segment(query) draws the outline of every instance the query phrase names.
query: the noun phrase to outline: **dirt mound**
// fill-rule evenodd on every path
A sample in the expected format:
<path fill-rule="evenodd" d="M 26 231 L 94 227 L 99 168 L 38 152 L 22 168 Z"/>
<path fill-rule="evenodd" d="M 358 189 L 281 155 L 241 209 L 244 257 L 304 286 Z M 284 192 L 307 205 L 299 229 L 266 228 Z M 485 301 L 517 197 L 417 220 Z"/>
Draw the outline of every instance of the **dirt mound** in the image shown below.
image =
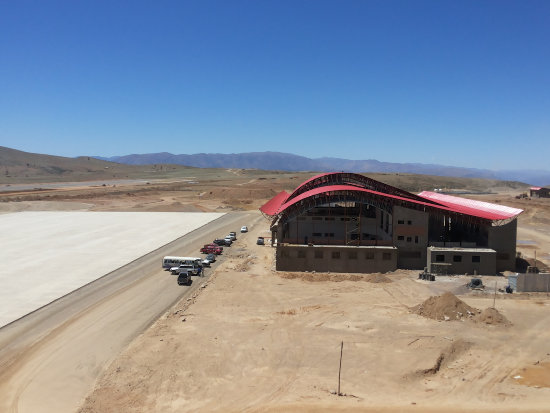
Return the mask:
<path fill-rule="evenodd" d="M 320 273 L 298 272 L 276 272 L 281 278 L 290 279 L 299 279 L 310 282 L 325 282 L 329 281 L 331 282 L 354 281 L 363 281 L 373 283 L 392 283 L 391 279 L 385 275 L 380 273 L 366 274 L 329 273 Z"/>
<path fill-rule="evenodd" d="M 471 343 L 465 341 L 461 339 L 459 339 L 454 342 L 448 347 L 443 350 L 438 357 L 433 367 L 417 371 L 417 374 L 424 376 L 437 374 L 441 369 L 457 358 L 457 356 L 467 350 L 471 347 Z"/>
<path fill-rule="evenodd" d="M 474 319 L 476 322 L 483 323 L 491 325 L 501 325 L 510 326 L 512 323 L 503 315 L 499 311 L 491 307 L 484 310 L 480 313 L 475 316 Z"/>
<path fill-rule="evenodd" d="M 464 318 L 469 318 L 479 313 L 479 310 L 469 306 L 450 292 L 447 292 L 439 296 L 433 296 L 424 301 L 423 303 L 411 308 L 411 310 L 415 313 L 425 317 L 437 320 L 443 320 L 447 321 L 452 320 L 460 320 Z"/>
<path fill-rule="evenodd" d="M 368 282 L 375 283 L 390 283 L 392 282 L 390 278 L 383 274 L 378 273 L 376 274 L 368 274 L 364 276 L 364 280 Z"/>

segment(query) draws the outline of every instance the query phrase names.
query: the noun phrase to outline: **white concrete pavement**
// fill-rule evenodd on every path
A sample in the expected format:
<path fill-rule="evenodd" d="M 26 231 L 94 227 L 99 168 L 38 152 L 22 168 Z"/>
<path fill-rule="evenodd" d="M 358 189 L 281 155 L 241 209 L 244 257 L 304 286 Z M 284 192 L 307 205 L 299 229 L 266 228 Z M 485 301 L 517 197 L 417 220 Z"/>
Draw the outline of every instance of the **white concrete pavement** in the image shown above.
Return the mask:
<path fill-rule="evenodd" d="M 0 258 L 0 327 L 5 325 L 152 251 L 194 230 L 223 215 L 219 213 L 149 212 L 40 212 L 13 213 L 0 215 L 0 233 L 1 237 Z"/>

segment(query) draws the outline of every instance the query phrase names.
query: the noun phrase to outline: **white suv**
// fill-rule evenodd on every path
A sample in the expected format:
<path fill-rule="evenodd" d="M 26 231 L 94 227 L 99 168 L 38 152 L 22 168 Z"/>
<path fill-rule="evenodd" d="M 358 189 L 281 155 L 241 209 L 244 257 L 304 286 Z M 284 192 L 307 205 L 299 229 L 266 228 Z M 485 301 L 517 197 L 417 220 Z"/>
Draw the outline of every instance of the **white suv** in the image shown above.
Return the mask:
<path fill-rule="evenodd" d="M 242 226 L 240 232 L 243 233 L 248 232 L 248 230 L 247 226 Z"/>

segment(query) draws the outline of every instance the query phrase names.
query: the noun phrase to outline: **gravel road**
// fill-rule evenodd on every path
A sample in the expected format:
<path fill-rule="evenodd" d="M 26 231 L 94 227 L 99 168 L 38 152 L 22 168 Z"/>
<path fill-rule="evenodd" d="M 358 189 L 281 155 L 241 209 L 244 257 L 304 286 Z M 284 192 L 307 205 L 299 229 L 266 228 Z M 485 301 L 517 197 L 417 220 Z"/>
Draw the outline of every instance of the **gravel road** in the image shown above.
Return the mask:
<path fill-rule="evenodd" d="M 243 225 L 251 225 L 251 219 L 257 220 L 259 215 L 250 213 L 230 213 L 202 227 L 84 287 L 0 330 L 0 412 L 74 412 L 93 385 L 105 366 L 109 364 L 129 342 L 141 333 L 178 300 L 189 295 L 201 285 L 203 279 L 196 277 L 190 287 L 177 285 L 175 277 L 160 268 L 161 257 L 167 255 L 179 255 L 196 256 L 200 247 L 214 238 L 239 229 Z M 206 278 L 212 269 L 206 271 Z"/>

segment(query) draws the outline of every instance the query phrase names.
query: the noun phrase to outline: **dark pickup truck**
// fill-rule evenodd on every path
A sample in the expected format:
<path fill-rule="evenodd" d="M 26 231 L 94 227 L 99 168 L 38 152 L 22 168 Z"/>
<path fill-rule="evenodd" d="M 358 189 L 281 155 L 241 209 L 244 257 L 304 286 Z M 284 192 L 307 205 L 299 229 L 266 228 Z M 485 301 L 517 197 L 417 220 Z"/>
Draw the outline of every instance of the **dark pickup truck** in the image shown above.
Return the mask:
<path fill-rule="evenodd" d="M 232 242 L 230 239 L 224 239 L 218 238 L 220 239 L 215 239 L 213 242 L 213 244 L 215 244 L 219 246 L 231 246 Z"/>
<path fill-rule="evenodd" d="M 187 271 L 183 271 L 179 273 L 177 281 L 178 285 L 189 285 L 193 282 L 192 281 L 191 273 Z"/>

